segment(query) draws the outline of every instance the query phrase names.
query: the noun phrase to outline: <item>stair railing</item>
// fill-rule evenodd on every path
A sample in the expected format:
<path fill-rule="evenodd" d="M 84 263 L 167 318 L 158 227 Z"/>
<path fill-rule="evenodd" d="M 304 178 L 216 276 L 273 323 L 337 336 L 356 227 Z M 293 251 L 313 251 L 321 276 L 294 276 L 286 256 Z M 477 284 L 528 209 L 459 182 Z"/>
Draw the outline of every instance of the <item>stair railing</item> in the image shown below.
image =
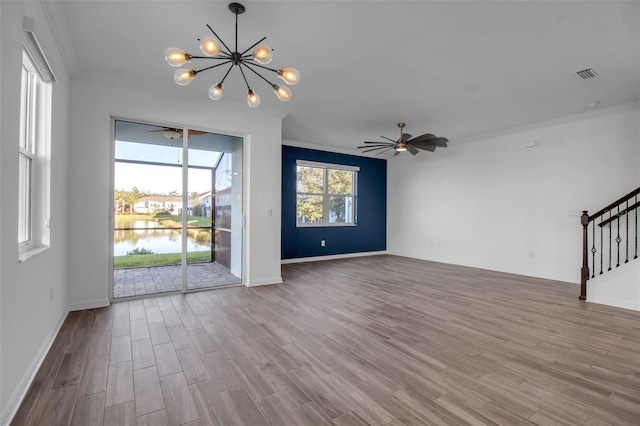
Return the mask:
<path fill-rule="evenodd" d="M 628 263 L 630 258 L 630 243 L 634 244 L 631 248 L 633 259 L 638 259 L 638 222 L 640 187 L 624 196 L 590 216 L 587 211 L 582 211 L 581 222 L 583 229 L 583 240 L 580 299 L 586 300 L 588 279 L 595 277 L 598 267 L 597 260 L 599 260 L 599 275 L 619 267 L 621 263 L 621 245 L 623 253 L 623 263 Z M 629 236 L 630 220 L 633 233 Z M 621 218 L 623 222 L 623 229 L 621 230 Z"/>

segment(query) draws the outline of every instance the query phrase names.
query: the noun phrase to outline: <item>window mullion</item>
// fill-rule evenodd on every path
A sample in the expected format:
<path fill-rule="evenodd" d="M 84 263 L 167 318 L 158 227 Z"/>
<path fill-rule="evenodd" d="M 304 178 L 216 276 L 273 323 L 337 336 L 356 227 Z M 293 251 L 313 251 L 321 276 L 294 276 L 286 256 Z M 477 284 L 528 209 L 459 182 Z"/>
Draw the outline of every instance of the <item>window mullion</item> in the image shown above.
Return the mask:
<path fill-rule="evenodd" d="M 328 169 L 324 167 L 323 172 L 324 179 L 323 180 L 324 185 L 323 186 L 323 223 L 328 225 L 329 221 L 329 207 L 328 184 Z"/>

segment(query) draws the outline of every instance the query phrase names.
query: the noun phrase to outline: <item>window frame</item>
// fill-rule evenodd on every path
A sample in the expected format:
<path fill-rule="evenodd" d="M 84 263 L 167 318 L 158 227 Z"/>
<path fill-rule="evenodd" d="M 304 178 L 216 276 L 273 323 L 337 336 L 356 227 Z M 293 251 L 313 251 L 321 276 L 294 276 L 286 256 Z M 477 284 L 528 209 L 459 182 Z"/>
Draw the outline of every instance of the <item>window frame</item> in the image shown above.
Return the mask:
<path fill-rule="evenodd" d="M 334 227 L 357 226 L 357 193 L 358 173 L 361 167 L 342 164 L 326 163 L 297 159 L 296 162 L 296 178 L 295 182 L 296 186 L 295 206 L 296 210 L 296 227 L 304 228 L 305 227 Z M 297 211 L 299 195 L 322 196 L 323 213 L 322 222 L 316 223 L 302 223 L 298 221 L 298 216 Z M 298 191 L 298 167 L 306 167 L 323 169 L 323 193 L 304 192 Z M 343 222 L 330 222 L 330 200 L 332 196 L 352 197 L 351 221 Z M 352 180 L 351 193 L 347 194 L 333 194 L 329 192 L 329 170 L 344 171 L 348 171 L 352 173 Z"/>
<path fill-rule="evenodd" d="M 21 64 L 22 70 L 20 94 L 20 107 L 18 163 L 18 200 L 17 237 L 19 261 L 22 262 L 47 249 L 50 244 L 49 215 L 50 209 L 50 175 L 51 141 L 52 87 L 55 79 L 32 33 L 26 31 L 26 38 L 23 46 Z M 23 164 L 27 164 L 29 170 L 25 171 Z M 22 158 L 29 160 L 23 163 Z"/>

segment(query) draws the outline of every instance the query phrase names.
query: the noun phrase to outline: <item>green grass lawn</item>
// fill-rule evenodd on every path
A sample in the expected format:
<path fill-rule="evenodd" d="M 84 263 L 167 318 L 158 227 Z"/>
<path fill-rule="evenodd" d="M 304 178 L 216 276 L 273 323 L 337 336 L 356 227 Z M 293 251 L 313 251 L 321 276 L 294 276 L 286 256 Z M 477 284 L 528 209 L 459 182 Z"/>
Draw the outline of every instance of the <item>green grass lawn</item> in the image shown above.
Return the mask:
<path fill-rule="evenodd" d="M 161 265 L 175 265 L 181 263 L 181 253 L 169 253 L 167 254 L 148 254 L 124 256 L 114 256 L 114 269 L 132 267 L 160 266 Z M 191 252 L 187 253 L 187 263 L 211 261 L 211 251 L 202 251 L 200 252 Z"/>
<path fill-rule="evenodd" d="M 182 216 L 178 215 L 173 215 L 166 213 L 159 213 L 157 214 L 135 214 L 131 215 L 127 214 L 120 215 L 116 215 L 114 222 L 132 220 L 153 220 L 158 222 L 165 227 L 177 227 L 181 226 Z M 195 216 L 187 216 L 187 226 L 202 226 L 211 227 L 211 218 Z"/>
<path fill-rule="evenodd" d="M 161 213 L 153 216 L 152 219 L 158 221 L 163 224 L 166 222 L 172 222 L 179 226 L 181 226 L 182 216 L 178 215 L 172 215 L 165 213 Z M 187 216 L 187 226 L 211 226 L 211 219 L 206 217 L 192 216 Z"/>

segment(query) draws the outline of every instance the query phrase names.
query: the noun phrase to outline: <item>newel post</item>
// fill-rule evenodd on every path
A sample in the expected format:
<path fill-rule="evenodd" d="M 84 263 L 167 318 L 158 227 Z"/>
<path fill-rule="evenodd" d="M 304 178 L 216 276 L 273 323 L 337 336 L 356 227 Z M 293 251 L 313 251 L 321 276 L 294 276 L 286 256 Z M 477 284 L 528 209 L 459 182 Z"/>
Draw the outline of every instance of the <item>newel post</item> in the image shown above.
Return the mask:
<path fill-rule="evenodd" d="M 586 300 L 586 284 L 589 277 L 588 258 L 588 232 L 589 216 L 587 211 L 583 211 L 581 217 L 581 223 L 583 227 L 583 243 L 582 256 L 581 281 L 580 293 L 579 300 Z"/>

